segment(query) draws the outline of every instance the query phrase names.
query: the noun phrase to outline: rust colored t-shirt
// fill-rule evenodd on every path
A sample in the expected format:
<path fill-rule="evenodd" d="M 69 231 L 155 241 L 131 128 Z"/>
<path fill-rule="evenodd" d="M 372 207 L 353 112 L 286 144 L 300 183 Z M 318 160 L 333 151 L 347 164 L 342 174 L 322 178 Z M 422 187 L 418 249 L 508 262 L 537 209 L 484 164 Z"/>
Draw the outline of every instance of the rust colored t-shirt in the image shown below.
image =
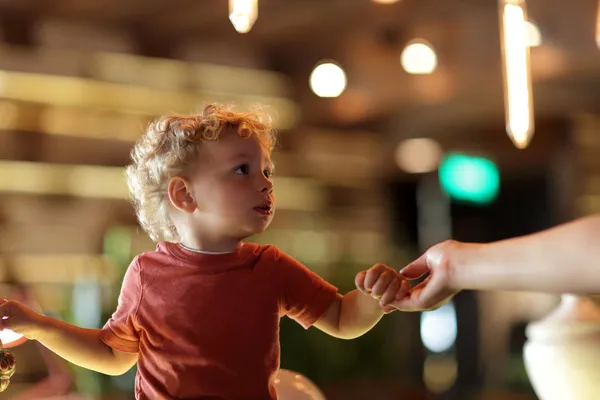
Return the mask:
<path fill-rule="evenodd" d="M 336 297 L 337 289 L 294 259 L 273 246 L 244 243 L 234 254 L 210 255 L 188 250 L 177 244 L 161 242 L 155 251 L 143 253 L 133 260 L 125 275 L 116 311 L 102 330 L 103 341 L 110 347 L 123 352 L 139 352 L 138 369 L 135 385 L 136 399 L 276 399 L 273 386 L 274 376 L 278 370 L 280 357 L 279 330 L 279 318 L 286 314 L 307 329 L 318 319 Z"/>

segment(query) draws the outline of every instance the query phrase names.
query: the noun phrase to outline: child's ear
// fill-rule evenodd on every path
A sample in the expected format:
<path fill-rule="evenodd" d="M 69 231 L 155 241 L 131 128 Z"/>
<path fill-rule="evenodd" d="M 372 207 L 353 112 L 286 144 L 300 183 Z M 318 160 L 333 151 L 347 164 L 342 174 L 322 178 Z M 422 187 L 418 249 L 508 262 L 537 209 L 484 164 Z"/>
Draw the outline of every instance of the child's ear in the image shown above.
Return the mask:
<path fill-rule="evenodd" d="M 172 177 L 168 186 L 168 194 L 171 204 L 177 209 L 185 213 L 192 213 L 196 208 L 196 204 L 191 192 L 191 188 L 188 181 L 184 178 L 180 177 Z"/>

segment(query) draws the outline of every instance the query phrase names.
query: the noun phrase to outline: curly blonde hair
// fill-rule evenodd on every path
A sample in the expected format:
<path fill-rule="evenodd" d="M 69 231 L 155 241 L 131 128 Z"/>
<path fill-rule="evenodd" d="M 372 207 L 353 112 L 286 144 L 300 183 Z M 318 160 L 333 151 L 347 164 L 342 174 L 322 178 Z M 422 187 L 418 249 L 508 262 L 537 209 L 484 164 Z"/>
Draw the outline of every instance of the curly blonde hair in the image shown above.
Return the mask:
<path fill-rule="evenodd" d="M 131 152 L 132 163 L 126 168 L 126 177 L 131 197 L 140 225 L 154 241 L 167 241 L 176 242 L 181 239 L 168 214 L 168 205 L 167 192 L 170 179 L 184 172 L 187 166 L 197 158 L 199 146 L 205 142 L 218 140 L 222 129 L 226 127 L 236 127 L 240 137 L 247 138 L 255 134 L 270 152 L 274 149 L 276 141 L 275 131 L 266 113 L 255 111 L 241 113 L 212 103 L 205 108 L 201 115 L 170 115 L 160 117 L 150 123 L 145 133 L 138 141 Z"/>

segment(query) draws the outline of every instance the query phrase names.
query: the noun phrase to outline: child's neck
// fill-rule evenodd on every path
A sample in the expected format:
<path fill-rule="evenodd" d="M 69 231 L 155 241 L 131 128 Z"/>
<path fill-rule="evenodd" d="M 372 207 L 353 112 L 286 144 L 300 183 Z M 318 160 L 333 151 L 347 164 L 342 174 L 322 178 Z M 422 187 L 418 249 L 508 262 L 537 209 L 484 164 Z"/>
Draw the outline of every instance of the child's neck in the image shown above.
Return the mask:
<path fill-rule="evenodd" d="M 208 251 L 189 247 L 182 243 L 179 243 L 180 246 L 187 250 L 197 253 L 209 255 L 219 255 L 230 254 L 234 252 L 235 251 L 218 251 L 220 252 L 214 251 Z"/>
<path fill-rule="evenodd" d="M 207 254 L 223 254 L 232 253 L 238 250 L 241 245 L 241 240 L 224 240 L 214 241 L 200 240 L 197 238 L 182 238 L 179 244 L 186 249 L 197 252 Z"/>

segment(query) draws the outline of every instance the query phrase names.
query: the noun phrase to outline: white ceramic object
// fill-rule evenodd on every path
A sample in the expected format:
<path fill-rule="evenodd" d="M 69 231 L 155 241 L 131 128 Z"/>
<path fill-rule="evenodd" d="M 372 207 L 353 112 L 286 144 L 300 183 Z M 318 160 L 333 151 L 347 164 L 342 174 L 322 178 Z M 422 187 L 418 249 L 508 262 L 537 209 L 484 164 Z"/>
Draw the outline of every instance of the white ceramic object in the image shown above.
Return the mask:
<path fill-rule="evenodd" d="M 275 387 L 279 400 L 326 400 L 325 396 L 313 382 L 303 375 L 293 371 L 281 369 L 275 379 Z"/>
<path fill-rule="evenodd" d="M 600 398 L 600 305 L 593 297 L 585 296 L 563 295 L 560 304 L 548 315 L 539 321 L 529 324 L 527 331 L 528 340 L 524 348 L 524 356 L 527 373 L 534 389 L 540 400 L 596 400 Z"/>

